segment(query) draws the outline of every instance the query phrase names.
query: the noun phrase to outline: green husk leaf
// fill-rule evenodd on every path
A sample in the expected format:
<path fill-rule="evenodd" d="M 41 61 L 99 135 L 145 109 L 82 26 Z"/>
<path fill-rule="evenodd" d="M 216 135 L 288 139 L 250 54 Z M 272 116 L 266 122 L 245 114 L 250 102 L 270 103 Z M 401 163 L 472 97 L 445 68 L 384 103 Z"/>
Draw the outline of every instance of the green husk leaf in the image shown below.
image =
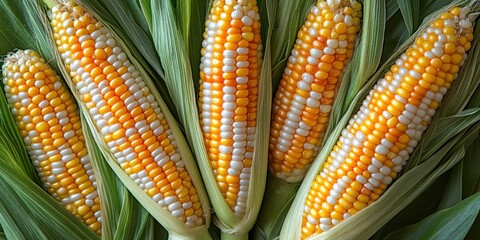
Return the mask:
<path fill-rule="evenodd" d="M 86 117 L 85 119 L 92 134 L 93 139 L 108 164 L 112 169 L 120 180 L 141 205 L 160 223 L 169 231 L 169 237 L 173 239 L 181 237 L 194 239 L 198 238 L 201 239 L 208 228 L 208 224 L 200 227 L 191 228 L 170 214 L 170 212 L 164 209 L 146 194 L 123 170 L 118 164 L 101 136 L 99 129 L 97 129 L 91 116 L 85 105 L 80 104 L 79 109 Z M 142 66 L 142 62 L 136 61 L 142 57 L 136 50 L 132 52 L 123 40 L 117 33 L 117 30 L 114 25 L 109 25 L 109 22 L 105 22 L 103 16 L 96 12 L 97 9 L 89 9 L 88 5 L 83 5 L 87 10 L 91 12 L 96 19 L 103 23 L 106 28 L 111 30 L 111 33 L 116 40 L 118 45 L 122 48 L 130 61 L 134 65 L 152 94 L 155 98 L 167 121 L 176 141 L 178 151 L 182 157 L 184 163 L 195 186 L 202 205 L 207 222 L 209 221 L 209 214 L 208 202 L 195 162 L 181 131 L 169 109 L 159 93 L 156 89 L 153 81 L 149 74 Z M 53 36 L 50 24 L 45 15 L 43 15 L 42 19 L 50 40 L 49 46 L 55 49 L 55 57 L 59 63 L 62 62 L 53 40 Z M 79 94 L 63 64 L 58 64 L 60 70 L 77 101 L 80 102 Z M 118 218 L 123 219 L 129 218 L 129 216 L 120 214 Z"/>
<path fill-rule="evenodd" d="M 399 5 L 398 0 L 386 0 L 386 20 L 389 20 L 399 9 Z"/>
<path fill-rule="evenodd" d="M 480 163 L 479 159 L 480 153 L 480 148 L 477 146 L 480 146 L 480 136 L 477 137 L 472 143 L 466 150 L 466 154 L 463 161 L 462 190 L 462 194 L 463 198 L 471 195 L 475 192 L 475 188 L 480 179 Z"/>
<path fill-rule="evenodd" d="M 362 239 L 370 237 L 402 209 L 419 195 L 440 176 L 461 160 L 464 154 L 464 140 L 477 134 L 478 128 L 478 108 L 463 111 L 461 107 L 455 111 L 456 115 L 444 115 L 438 114 L 428 131 L 437 136 L 443 131 L 449 138 L 442 136 L 440 145 L 437 139 L 432 138 L 427 141 L 423 139 L 416 149 L 422 154 L 411 156 L 412 167 L 389 188 L 380 199 L 363 210 L 347 219 L 328 231 L 313 237 L 313 239 Z M 364 99 L 372 86 L 397 58 L 411 43 L 416 35 L 420 34 L 427 24 L 423 24 L 414 36 L 410 37 L 386 62 L 370 79 L 357 94 L 325 143 L 322 150 L 307 175 L 288 214 L 281 233 L 280 238 L 297 239 L 300 235 L 299 230 L 291 231 L 300 225 L 304 200 L 310 188 L 311 183 L 317 174 L 345 125 L 354 111 L 359 108 L 360 101 Z M 458 1 L 436 11 L 436 14 L 457 5 L 466 5 L 477 1 Z M 454 85 L 466 80 L 475 87 L 478 83 L 478 79 L 459 76 Z M 453 99 L 459 95 L 450 94 L 446 96 Z M 417 149 L 428 150 L 428 154 Z M 437 15 L 432 15 L 427 19 L 431 19 Z M 453 129 L 449 131 L 442 128 L 448 128 Z"/>
<path fill-rule="evenodd" d="M 465 238 L 465 240 L 475 240 L 480 238 L 480 214 L 478 214 L 476 218 L 474 223 L 473 223 L 471 228 L 470 229 L 470 230 Z"/>
<path fill-rule="evenodd" d="M 398 5 L 404 20 L 406 26 L 410 35 L 414 33 L 419 24 L 419 19 L 418 21 L 419 13 L 420 1 L 418 0 L 398 0 Z"/>
<path fill-rule="evenodd" d="M 447 174 L 441 176 L 429 187 L 417 197 L 397 214 L 374 235 L 370 240 L 378 240 L 383 239 L 391 232 L 399 229 L 403 227 L 417 222 L 426 217 L 430 214 L 435 211 L 437 206 L 441 199 L 441 193 L 443 193 L 444 187 L 447 181 Z"/>
<path fill-rule="evenodd" d="M 175 19 L 181 17 L 174 15 L 171 4 L 167 1 L 150 1 L 151 6 L 142 8 L 153 12 L 144 14 L 152 17 L 152 35 L 165 72 L 165 80 L 172 96 L 176 103 L 176 107 L 180 117 L 180 121 L 186 129 L 187 137 L 194 151 L 214 209 L 217 217 L 214 221 L 223 233 L 230 234 L 232 238 L 245 236 L 253 225 L 260 206 L 261 198 L 255 197 L 263 193 L 265 182 L 266 162 L 259 159 L 266 159 L 266 152 L 259 149 L 267 149 L 268 135 L 259 129 L 268 129 L 270 108 L 271 90 L 270 81 L 269 44 L 268 37 L 265 50 L 261 81 L 259 85 L 259 113 L 257 118 L 264 120 L 257 123 L 257 129 L 256 144 L 252 169 L 250 188 L 250 192 L 247 202 L 247 212 L 244 218 L 237 217 L 228 206 L 221 193 L 209 165 L 200 127 L 195 94 L 195 88 L 193 83 L 197 84 L 198 79 L 193 79 L 191 71 L 197 67 L 191 67 L 184 44 L 185 40 L 176 24 Z"/>
<path fill-rule="evenodd" d="M 280 232 L 282 225 L 292 203 L 295 195 L 301 183 L 288 183 L 270 174 L 268 174 L 266 190 L 264 196 L 263 202 L 257 223 L 254 229 L 254 239 L 273 239 L 277 238 Z"/>
<path fill-rule="evenodd" d="M 189 2 L 188 7 L 183 8 L 177 7 L 176 15 L 180 18 L 186 18 L 182 15 L 187 12 L 190 12 L 188 21 L 190 21 L 189 25 L 180 24 L 179 25 L 182 30 L 182 34 L 191 65 L 192 73 L 192 79 L 195 83 L 197 79 L 200 79 L 200 68 L 201 50 L 202 46 L 205 17 L 208 10 L 209 3 L 205 0 L 175 0 L 178 2 Z M 198 93 L 198 86 L 199 85 L 195 84 L 195 93 Z M 186 19 L 182 22 L 186 22 Z M 189 28 L 185 27 L 189 26 Z"/>
<path fill-rule="evenodd" d="M 418 223 L 391 233 L 386 239 L 463 239 L 467 234 L 480 210 L 480 192 L 479 192 L 451 207 L 433 214 Z"/>

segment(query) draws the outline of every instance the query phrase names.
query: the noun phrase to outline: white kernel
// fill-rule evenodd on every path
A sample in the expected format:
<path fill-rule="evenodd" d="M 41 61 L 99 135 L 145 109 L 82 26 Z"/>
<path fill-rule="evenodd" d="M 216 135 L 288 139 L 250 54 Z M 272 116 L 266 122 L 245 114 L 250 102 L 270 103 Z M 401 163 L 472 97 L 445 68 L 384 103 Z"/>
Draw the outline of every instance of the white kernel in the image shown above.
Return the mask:
<path fill-rule="evenodd" d="M 334 39 L 328 39 L 327 42 L 327 46 L 333 49 L 338 47 L 338 40 Z M 325 53 L 328 54 L 330 53 Z"/>
<path fill-rule="evenodd" d="M 334 49 L 330 47 L 325 47 L 323 52 L 328 55 L 332 55 L 335 54 L 335 49 Z"/>

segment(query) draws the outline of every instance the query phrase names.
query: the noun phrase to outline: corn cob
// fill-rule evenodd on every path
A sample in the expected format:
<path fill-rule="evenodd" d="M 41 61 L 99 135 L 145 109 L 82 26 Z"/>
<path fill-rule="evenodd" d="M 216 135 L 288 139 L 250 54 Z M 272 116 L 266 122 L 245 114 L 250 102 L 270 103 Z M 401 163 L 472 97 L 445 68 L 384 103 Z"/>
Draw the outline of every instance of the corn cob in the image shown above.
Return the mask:
<path fill-rule="evenodd" d="M 431 23 L 406 51 L 377 83 L 363 102 L 360 109 L 343 131 L 337 143 L 328 157 L 321 171 L 313 181 L 304 206 L 302 222 L 302 238 L 325 231 L 377 200 L 399 173 L 430 123 L 442 99 L 457 76 L 459 70 L 465 60 L 473 38 L 473 23 L 465 13 L 469 9 L 456 7 L 442 14 Z"/>
<path fill-rule="evenodd" d="M 320 0 L 311 9 L 304 24 L 298 33 L 296 42 L 293 49 L 274 99 L 269 149 L 269 170 L 275 176 L 288 182 L 298 182 L 302 180 L 311 163 L 318 153 L 327 127 L 332 106 L 341 75 L 353 53 L 356 35 L 360 29 L 361 9 L 361 4 L 354 0 L 344 0 L 326 1 Z"/>
<path fill-rule="evenodd" d="M 29 155 L 40 179 L 43 184 L 44 189 L 95 232 L 101 234 L 101 215 L 96 181 L 90 161 L 90 157 L 87 151 L 76 104 L 73 98 L 56 74 L 39 54 L 31 50 L 20 50 L 7 56 L 3 69 L 3 82 L 8 102 Z"/>
<path fill-rule="evenodd" d="M 262 48 L 260 36 L 260 25 L 257 2 L 253 0 L 216 0 L 213 4 L 210 14 L 206 22 L 201 61 L 199 105 L 201 125 L 211 167 L 219 187 L 232 211 L 241 216 L 245 213 L 254 147 L 259 76 L 260 72 L 262 55 Z"/>
<path fill-rule="evenodd" d="M 95 126 L 118 163 L 121 167 L 139 187 L 164 209 L 172 215 L 190 227 L 201 226 L 205 224 L 204 215 L 197 191 L 186 168 L 178 150 L 174 135 L 155 98 L 135 67 L 130 61 L 123 49 L 119 46 L 109 30 L 93 17 L 87 10 L 71 1 L 57 5 L 52 10 L 53 16 L 52 23 L 56 44 L 67 69 L 73 81 L 74 91 L 78 93 L 82 103 L 86 108 L 93 119 Z"/>

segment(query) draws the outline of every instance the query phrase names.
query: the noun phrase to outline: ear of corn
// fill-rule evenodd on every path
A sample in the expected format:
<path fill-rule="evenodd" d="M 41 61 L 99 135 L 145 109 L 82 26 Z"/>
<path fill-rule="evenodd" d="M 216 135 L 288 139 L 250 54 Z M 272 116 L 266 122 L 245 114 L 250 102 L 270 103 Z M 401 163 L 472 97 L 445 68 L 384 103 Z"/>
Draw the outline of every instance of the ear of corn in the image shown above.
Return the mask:
<path fill-rule="evenodd" d="M 260 40 L 260 23 L 256 1 L 240 0 L 242 1 L 214 1 L 210 14 L 206 23 L 206 31 L 204 37 L 202 53 L 200 92 L 199 97 L 200 119 L 210 164 L 218 185 L 225 199 L 234 213 L 240 216 L 245 215 L 253 156 L 257 115 L 258 83 L 260 74 L 262 54 L 262 46 Z"/>
<path fill-rule="evenodd" d="M 301 232 L 296 232 L 304 238 L 320 233 L 329 229 L 377 200 L 401 170 L 429 124 L 444 95 L 456 77 L 461 66 L 467 57 L 466 52 L 470 49 L 473 36 L 473 20 L 468 14 L 469 8 L 456 7 L 434 19 L 424 31 L 378 82 L 364 101 L 358 113 L 349 121 L 349 125 L 342 131 L 340 138 L 312 183 L 308 183 L 309 190 L 296 197 L 305 200 L 302 211 Z"/>
<path fill-rule="evenodd" d="M 184 235 L 189 231 L 204 235 L 209 222 L 208 203 L 204 196 L 203 190 L 190 155 L 179 130 L 163 102 L 159 101 L 158 93 L 152 92 L 152 82 L 146 83 L 146 74 L 141 72 L 120 43 L 108 29 L 87 10 L 71 1 L 55 6 L 52 10 L 52 23 L 54 36 L 60 55 L 71 78 L 71 87 L 78 98 L 85 113 L 89 116 L 87 120 L 95 131 L 94 137 L 104 149 L 104 156 L 115 161 L 113 168 L 131 191 L 133 181 L 136 185 L 134 192 L 146 209 L 173 234 Z M 138 197 L 138 187 L 145 192 Z M 160 209 L 161 214 L 153 213 L 154 209 Z M 152 199 L 157 206 L 150 206 Z"/>
<path fill-rule="evenodd" d="M 356 36 L 360 28 L 361 10 L 361 4 L 355 1 L 347 0 L 343 1 L 319 1 L 312 7 L 305 23 L 300 30 L 282 79 L 274 99 L 272 122 L 270 134 L 269 159 L 269 170 L 275 176 L 289 182 L 298 182 L 302 180 L 311 162 L 317 155 L 325 133 L 333 103 L 342 72 L 352 55 Z"/>
<path fill-rule="evenodd" d="M 7 56 L 3 68 L 3 81 L 8 102 L 27 150 L 44 188 L 70 211 L 79 218 L 95 232 L 101 234 L 101 215 L 96 181 L 85 144 L 78 111 L 74 100 L 57 75 L 36 52 L 29 50 L 20 50 Z"/>
<path fill-rule="evenodd" d="M 152 22 L 152 35 L 166 75 L 165 80 L 173 99 L 179 104 L 175 106 L 179 113 L 180 119 L 185 128 L 187 136 L 196 155 L 198 163 L 215 212 L 215 223 L 222 233 L 222 238 L 230 238 L 241 239 L 246 238 L 249 231 L 255 223 L 262 199 L 258 197 L 264 190 L 267 167 L 266 156 L 266 149 L 268 138 L 267 132 L 261 129 L 268 129 L 269 124 L 271 91 L 269 55 L 267 54 L 261 66 L 257 64 L 256 74 L 261 75 L 262 81 L 256 81 L 258 92 L 252 96 L 257 95 L 256 104 L 258 111 L 256 118 L 263 120 L 255 123 L 254 148 L 248 181 L 248 189 L 242 186 L 242 191 L 249 191 L 244 201 L 245 213 L 237 214 L 228 203 L 225 198 L 225 194 L 219 187 L 216 174 L 212 170 L 206 144 L 206 139 L 204 138 L 198 111 L 203 106 L 198 106 L 196 101 L 194 84 L 199 78 L 192 78 L 191 69 L 196 69 L 190 65 L 198 60 L 189 59 L 184 47 L 184 41 L 192 42 L 194 38 L 186 39 L 179 30 L 187 26 L 177 26 L 181 20 L 182 16 L 174 14 L 174 9 L 170 1 L 151 1 L 143 7 L 146 16 L 151 16 Z M 234 3 L 247 4 L 248 9 L 252 12 L 253 1 L 213 1 L 213 11 L 225 11 L 219 14 L 224 17 L 228 16 L 227 12 L 232 11 L 232 7 L 214 8 L 220 4 L 230 5 Z M 217 58 L 221 54 L 222 44 L 216 44 L 218 52 L 214 53 Z M 197 51 L 201 53 L 200 48 L 195 49 L 198 43 L 189 45 L 192 51 Z M 250 38 L 249 33 L 253 34 L 252 30 L 245 27 L 246 38 Z M 216 27 L 217 22 L 211 22 L 210 27 Z M 226 27 L 229 23 L 224 21 L 222 26 Z M 175 14 L 179 12 L 179 5 L 177 5 Z M 218 39 L 227 37 L 222 33 Z M 196 9 L 187 9 L 186 11 L 199 11 Z M 242 29 L 231 29 L 240 33 Z M 251 61 L 253 66 L 253 61 L 249 60 L 241 60 L 247 63 Z M 220 81 L 217 70 L 216 79 Z M 249 58 L 258 58 L 252 54 Z M 268 39 L 267 41 L 266 54 L 268 51 Z M 244 186 L 247 181 L 241 181 Z M 233 183 L 231 189 L 236 188 Z M 217 85 L 224 84 L 218 81 Z M 195 118 L 199 121 L 191 121 Z"/>
<path fill-rule="evenodd" d="M 277 235 L 280 229 L 279 223 L 283 221 L 295 193 L 304 177 L 306 172 L 320 150 L 329 123 L 334 101 L 344 72 L 352 56 L 362 16 L 362 5 L 356 1 L 318 1 L 305 13 L 306 21 L 298 31 L 297 38 L 289 56 L 285 56 L 287 63 L 273 102 L 272 117 L 269 146 L 269 172 L 272 176 L 268 180 L 261 216 L 257 224 L 259 231 L 256 232 L 264 237 Z M 274 209 L 283 209 L 275 214 L 268 214 Z M 301 8 L 301 4 L 297 2 L 297 8 Z M 289 18 L 287 15 L 280 18 Z"/>

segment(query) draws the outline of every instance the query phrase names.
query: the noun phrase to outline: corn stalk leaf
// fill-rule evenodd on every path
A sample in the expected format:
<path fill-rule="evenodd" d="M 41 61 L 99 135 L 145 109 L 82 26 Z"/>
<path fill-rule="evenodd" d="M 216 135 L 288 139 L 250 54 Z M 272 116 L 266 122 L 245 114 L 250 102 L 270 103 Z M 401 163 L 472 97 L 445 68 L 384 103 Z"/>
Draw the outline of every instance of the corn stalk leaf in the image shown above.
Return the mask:
<path fill-rule="evenodd" d="M 419 24 L 419 20 L 420 2 L 419 0 L 398 0 L 398 5 L 406 26 L 410 35 L 414 33 Z"/>
<path fill-rule="evenodd" d="M 467 149 L 465 157 L 463 161 L 463 169 L 462 182 L 463 198 L 464 198 L 473 194 L 477 185 L 480 180 L 480 157 L 479 159 L 480 153 L 480 148 L 477 146 L 480 146 L 480 136 L 478 136 Z"/>
<path fill-rule="evenodd" d="M 399 7 L 398 0 L 386 0 L 386 20 L 389 20 L 399 9 Z"/>
<path fill-rule="evenodd" d="M 475 240 L 480 238 L 480 214 L 478 214 L 476 219 L 465 238 L 465 240 Z"/>
<path fill-rule="evenodd" d="M 445 209 L 453 206 L 461 201 L 462 201 L 462 189 L 463 185 L 462 181 L 463 169 L 463 160 L 450 170 L 450 172 L 440 203 L 438 204 L 437 211 Z"/>
<path fill-rule="evenodd" d="M 404 19 L 401 12 L 399 11 L 398 2 L 403 2 L 403 0 L 387 0 L 387 23 L 388 34 L 385 35 L 385 39 L 381 63 L 385 62 L 394 52 L 397 49 L 414 33 L 408 30 Z M 419 16 L 415 18 L 419 20 L 416 26 L 421 23 L 420 19 L 425 19 L 428 15 L 437 10 L 451 3 L 453 0 L 426 0 L 424 1 L 420 1 L 419 11 L 415 10 L 418 15 Z"/>
<path fill-rule="evenodd" d="M 480 192 L 479 192 L 458 203 L 452 207 L 435 213 L 426 218 L 418 223 L 391 233 L 386 239 L 394 240 L 395 239 L 463 239 L 467 234 L 480 210 Z"/>

